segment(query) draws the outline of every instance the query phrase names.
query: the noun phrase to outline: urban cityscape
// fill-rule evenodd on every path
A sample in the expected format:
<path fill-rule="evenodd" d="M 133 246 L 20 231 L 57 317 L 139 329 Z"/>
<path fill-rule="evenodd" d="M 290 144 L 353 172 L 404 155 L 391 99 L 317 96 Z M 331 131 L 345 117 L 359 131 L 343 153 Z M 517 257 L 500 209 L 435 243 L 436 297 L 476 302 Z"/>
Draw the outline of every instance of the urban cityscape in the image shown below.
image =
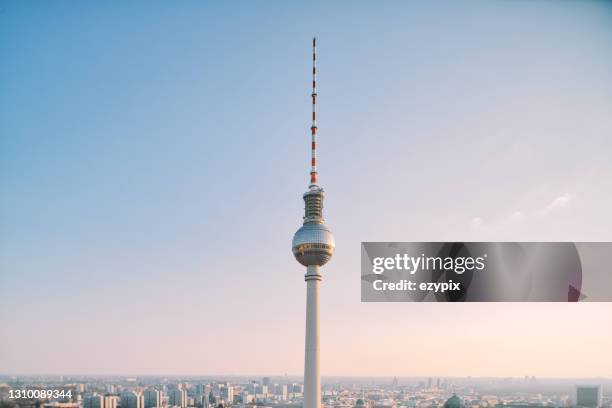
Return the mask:
<path fill-rule="evenodd" d="M 38 376 L 0 376 L 0 408 L 237 408 L 260 407 L 281 408 L 302 407 L 304 385 L 297 377 L 288 376 L 251 378 L 247 377 L 216 378 L 194 377 L 152 377 Z M 322 384 L 322 407 L 327 408 L 517 408 L 540 407 L 612 407 L 612 398 L 603 392 L 612 385 L 610 380 L 589 381 L 583 380 L 542 379 L 526 376 L 522 378 L 444 378 L 438 377 L 418 378 L 392 377 L 388 378 L 338 377 L 324 378 Z M 63 391 L 63 397 L 40 397 L 42 391 Z"/>

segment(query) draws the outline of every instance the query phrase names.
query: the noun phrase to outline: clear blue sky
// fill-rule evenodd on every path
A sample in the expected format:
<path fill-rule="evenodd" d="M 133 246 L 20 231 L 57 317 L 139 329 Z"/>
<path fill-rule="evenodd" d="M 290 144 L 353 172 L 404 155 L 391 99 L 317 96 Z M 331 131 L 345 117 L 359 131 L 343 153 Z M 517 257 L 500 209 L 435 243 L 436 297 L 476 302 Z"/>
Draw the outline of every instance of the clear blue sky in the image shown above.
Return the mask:
<path fill-rule="evenodd" d="M 323 375 L 612 375 L 612 306 L 608 304 L 554 305 L 376 305 L 359 303 L 359 241 L 494 240 L 612 240 L 612 4 L 604 1 L 518 1 L 412 2 L 143 2 L 0 2 L 0 370 L 7 372 L 80 373 L 302 373 L 305 287 L 302 268 L 291 258 L 290 241 L 302 218 L 301 196 L 308 182 L 311 36 L 319 37 L 319 78 L 320 182 L 327 189 L 326 216 L 337 240 L 337 253 L 325 271 L 322 296 Z M 435 357 L 449 331 L 463 334 L 455 342 L 469 360 Z M 421 344 L 428 361 L 392 352 L 394 344 Z M 599 329 L 593 335 L 564 332 L 575 325 Z M 505 342 L 509 333 L 522 333 L 502 351 L 490 347 Z"/>

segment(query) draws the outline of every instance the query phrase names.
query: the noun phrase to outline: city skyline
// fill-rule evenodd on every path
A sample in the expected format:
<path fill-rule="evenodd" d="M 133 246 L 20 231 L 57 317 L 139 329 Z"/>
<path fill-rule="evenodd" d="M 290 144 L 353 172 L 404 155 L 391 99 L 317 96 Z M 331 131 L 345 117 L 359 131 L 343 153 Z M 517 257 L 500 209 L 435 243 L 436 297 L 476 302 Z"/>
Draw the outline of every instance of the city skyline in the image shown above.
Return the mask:
<path fill-rule="evenodd" d="M 37 3 L 5 1 L 0 8 L 0 244 L 0 370 L 13 374 L 36 373 L 218 373 L 301 373 L 304 365 L 304 269 L 294 261 L 288 241 L 299 219 L 310 154 L 310 41 L 315 34 L 319 42 L 319 156 L 324 167 L 319 180 L 327 190 L 325 212 L 338 244 L 333 259 L 325 268 L 321 298 L 321 375 L 485 377 L 612 378 L 612 303 L 544 304 L 365 304 L 360 302 L 360 241 L 612 241 L 612 162 L 612 6 L 605 2 L 491 2 L 389 3 L 388 8 L 365 3 L 259 4 L 182 3 L 134 2 L 129 4 Z"/>
<path fill-rule="evenodd" d="M 8 378 L 0 376 L 0 395 L 0 405 L 5 408 L 16 406 L 38 408 L 100 408 L 173 408 L 220 408 L 229 407 L 242 408 L 258 406 L 299 407 L 304 403 L 304 384 L 286 377 L 235 378 L 230 381 L 226 378 L 220 379 L 188 377 L 178 378 L 152 377 L 131 378 L 67 377 Z M 609 408 L 612 401 L 604 389 L 612 384 L 610 380 L 593 383 L 538 379 L 526 376 L 519 379 L 476 379 L 470 378 L 454 379 L 434 377 L 412 379 L 400 378 L 374 379 L 358 381 L 348 378 L 336 380 L 323 386 L 323 406 L 328 407 L 359 408 L 376 407 L 437 408 L 450 402 L 475 408 L 579 407 L 586 408 Z M 63 395 L 56 398 L 38 397 L 33 395 L 51 391 Z M 22 380 L 29 383 L 28 389 L 22 388 Z M 22 398 L 23 393 L 29 393 L 32 397 Z"/>
<path fill-rule="evenodd" d="M 224 374 L 204 373 L 188 374 L 140 373 L 136 372 L 124 373 L 91 373 L 87 374 L 79 373 L 23 373 L 19 374 L 8 372 L 0 372 L 0 377 L 21 379 L 22 378 L 56 378 L 71 379 L 77 382 L 81 382 L 89 378 L 94 379 L 134 379 L 145 380 L 157 378 L 163 378 L 167 380 L 195 382 L 202 381 L 239 381 L 254 380 L 265 377 L 270 378 L 277 382 L 289 381 L 299 383 L 303 382 L 303 373 L 246 373 Z M 531 379 L 541 381 L 581 381 L 577 384 L 589 385 L 592 380 L 611 382 L 612 377 L 598 376 L 590 376 L 538 377 L 528 374 L 516 376 L 482 376 L 460 375 L 455 376 L 443 375 L 421 375 L 417 374 L 409 375 L 398 375 L 388 374 L 386 375 L 321 375 L 322 384 L 327 385 L 339 382 L 362 381 L 378 383 L 390 382 L 395 379 L 403 381 L 419 381 L 424 379 L 459 380 L 511 380 L 518 381 L 526 379 Z"/>

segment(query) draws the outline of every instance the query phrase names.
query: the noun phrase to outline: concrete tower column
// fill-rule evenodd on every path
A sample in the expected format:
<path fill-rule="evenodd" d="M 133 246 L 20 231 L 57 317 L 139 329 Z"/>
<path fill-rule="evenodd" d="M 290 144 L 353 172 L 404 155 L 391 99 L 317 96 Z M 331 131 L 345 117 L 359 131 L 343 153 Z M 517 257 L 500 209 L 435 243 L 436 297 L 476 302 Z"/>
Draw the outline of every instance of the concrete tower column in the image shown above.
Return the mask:
<path fill-rule="evenodd" d="M 305 345 L 304 391 L 303 408 L 320 408 L 321 400 L 320 371 L 319 323 L 319 287 L 322 276 L 318 265 L 308 265 L 305 280 L 307 284 L 306 328 Z"/>

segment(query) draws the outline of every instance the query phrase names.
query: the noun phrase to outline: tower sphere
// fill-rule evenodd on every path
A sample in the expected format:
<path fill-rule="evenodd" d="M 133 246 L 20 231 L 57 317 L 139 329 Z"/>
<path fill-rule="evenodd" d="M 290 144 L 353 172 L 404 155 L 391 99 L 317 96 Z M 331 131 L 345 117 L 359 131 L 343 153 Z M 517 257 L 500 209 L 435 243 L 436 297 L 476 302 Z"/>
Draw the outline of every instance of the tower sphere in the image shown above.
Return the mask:
<path fill-rule="evenodd" d="M 293 238 L 292 245 L 292 251 L 297 261 L 304 266 L 316 265 L 321 266 L 327 263 L 332 256 L 335 248 L 335 241 L 331 231 L 322 223 L 314 222 L 305 224 L 297 230 Z"/>

